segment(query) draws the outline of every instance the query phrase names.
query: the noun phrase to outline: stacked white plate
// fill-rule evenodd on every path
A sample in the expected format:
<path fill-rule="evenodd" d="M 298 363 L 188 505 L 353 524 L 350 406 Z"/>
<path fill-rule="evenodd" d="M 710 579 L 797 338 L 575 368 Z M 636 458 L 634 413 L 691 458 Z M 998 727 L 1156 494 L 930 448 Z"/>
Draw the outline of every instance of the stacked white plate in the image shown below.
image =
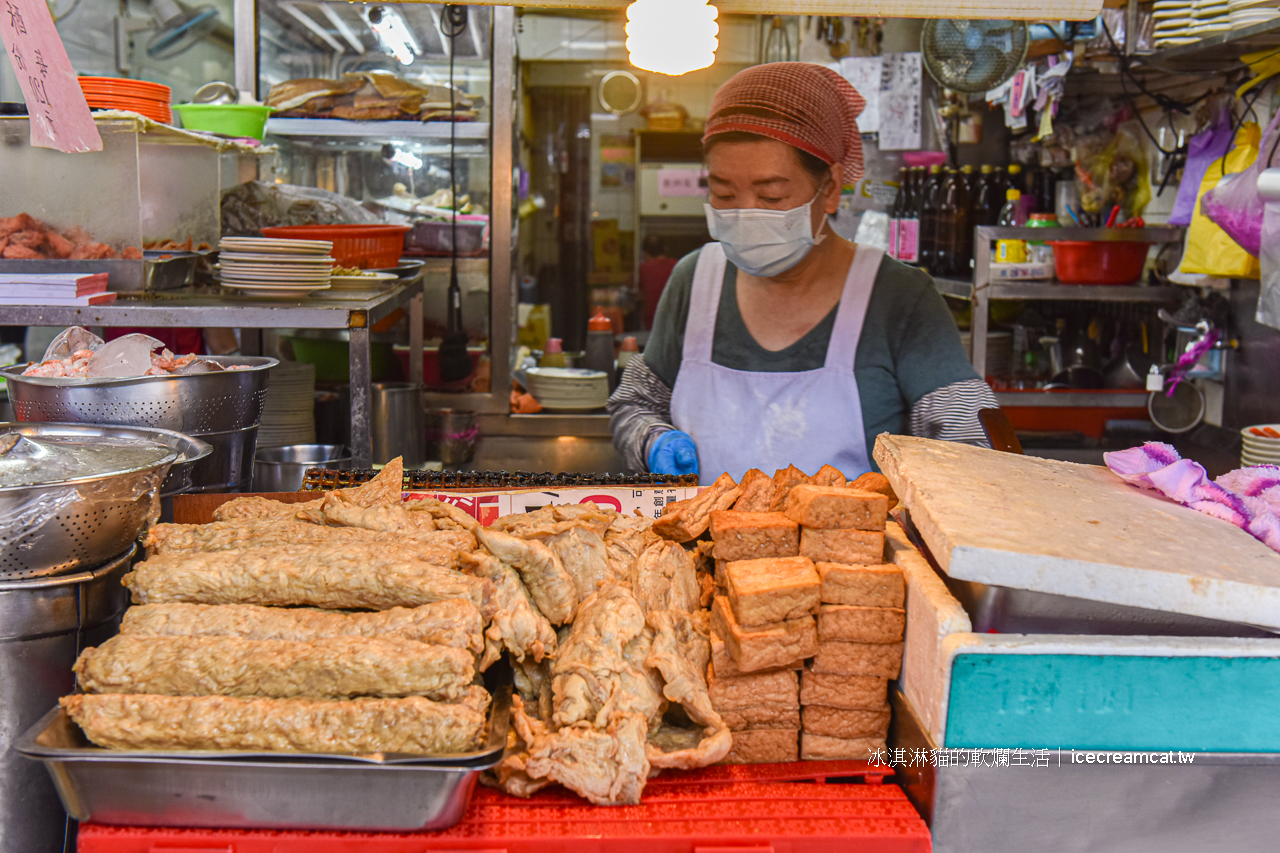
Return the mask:
<path fill-rule="evenodd" d="M 270 370 L 266 396 L 259 426 L 257 443 L 259 447 L 276 447 L 299 444 L 315 444 L 314 402 L 315 398 L 315 365 L 307 363 L 282 361 Z"/>
<path fill-rule="evenodd" d="M 1243 466 L 1271 465 L 1280 467 L 1280 424 L 1261 424 L 1244 428 L 1241 432 L 1243 439 L 1242 462 Z"/>
<path fill-rule="evenodd" d="M 1275 20 L 1280 17 L 1280 0 L 1229 0 L 1229 19 L 1233 30 Z"/>
<path fill-rule="evenodd" d="M 608 377 L 605 372 L 574 368 L 549 368 L 538 367 L 527 370 L 528 390 L 544 409 L 571 411 L 586 411 L 602 408 L 606 405 L 609 396 Z"/>
<path fill-rule="evenodd" d="M 234 237 L 221 239 L 219 246 L 219 281 L 223 287 L 241 291 L 244 295 L 278 297 L 297 297 L 329 288 L 334 259 L 329 255 L 333 242 L 324 241 Z"/>

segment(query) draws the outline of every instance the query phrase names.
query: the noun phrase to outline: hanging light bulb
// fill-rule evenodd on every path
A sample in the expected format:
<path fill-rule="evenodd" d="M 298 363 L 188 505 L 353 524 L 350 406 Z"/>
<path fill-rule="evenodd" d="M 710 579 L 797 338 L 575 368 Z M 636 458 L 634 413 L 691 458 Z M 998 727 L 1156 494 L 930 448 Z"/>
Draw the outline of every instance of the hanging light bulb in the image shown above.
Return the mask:
<path fill-rule="evenodd" d="M 640 69 L 676 76 L 710 66 L 714 61 L 718 32 L 717 9 L 703 0 L 637 0 L 627 8 L 626 42 L 631 64 Z"/>

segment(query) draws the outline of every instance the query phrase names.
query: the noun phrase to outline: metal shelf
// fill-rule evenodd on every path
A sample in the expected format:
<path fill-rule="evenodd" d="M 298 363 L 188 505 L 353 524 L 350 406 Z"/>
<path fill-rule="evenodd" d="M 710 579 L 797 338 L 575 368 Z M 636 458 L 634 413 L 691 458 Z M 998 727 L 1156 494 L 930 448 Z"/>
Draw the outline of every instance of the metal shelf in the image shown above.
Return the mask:
<path fill-rule="evenodd" d="M 422 279 L 388 289 L 365 300 L 312 297 L 287 300 L 248 299 L 196 289 L 179 290 L 137 298 L 125 298 L 109 304 L 93 306 L 0 306 L 6 323 L 16 325 L 57 326 L 238 328 L 245 330 L 288 328 L 346 329 L 350 332 L 351 437 L 353 465 L 358 468 L 370 468 L 372 452 L 370 427 L 371 393 L 370 328 L 399 308 L 411 303 L 410 316 L 422 316 Z M 260 335 L 242 335 L 242 349 L 247 354 L 260 354 Z M 421 324 L 410 324 L 411 345 L 418 354 L 422 349 Z M 421 384 L 422 357 L 410 357 L 411 380 Z"/>
<path fill-rule="evenodd" d="M 1238 63 L 1241 56 L 1266 48 L 1280 46 L 1280 20 L 1272 20 L 1215 34 L 1191 44 L 1158 49 L 1149 54 L 1135 54 L 1132 58 L 1136 69 L 1142 69 L 1150 72 L 1173 71 L 1207 71 L 1209 64 L 1232 66 Z"/>
<path fill-rule="evenodd" d="M 418 138 L 422 139 L 449 140 L 452 126 L 456 124 L 456 138 L 463 140 L 488 140 L 490 133 L 490 124 L 486 122 L 464 122 L 362 121 L 316 118 L 269 118 L 266 127 L 266 133 L 282 136 L 301 137 Z"/>
<path fill-rule="evenodd" d="M 1110 408 L 1145 408 L 1149 397 L 1148 391 L 1098 391 L 1046 390 L 1042 391 L 996 392 L 995 396 L 1002 407 L 1070 408 L 1083 407 Z"/>
<path fill-rule="evenodd" d="M 981 289 L 989 299 L 1054 300 L 1076 300 L 1100 302 L 1148 303 L 1160 303 L 1177 300 L 1185 293 L 1184 289 L 1178 286 L 1110 285 L 1082 285 L 1038 281 L 1026 282 L 992 283 Z M 972 283 L 961 280 L 947 279 L 935 279 L 937 289 L 945 296 L 967 300 L 971 299 L 974 293 Z"/>

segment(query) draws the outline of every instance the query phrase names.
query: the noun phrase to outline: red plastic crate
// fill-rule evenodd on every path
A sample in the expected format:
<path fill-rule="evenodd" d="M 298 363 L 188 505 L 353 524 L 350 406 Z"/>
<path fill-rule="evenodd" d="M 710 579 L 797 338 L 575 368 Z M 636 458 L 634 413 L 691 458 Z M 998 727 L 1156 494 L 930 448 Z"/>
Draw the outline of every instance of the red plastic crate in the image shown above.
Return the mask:
<path fill-rule="evenodd" d="M 523 801 L 490 789 L 478 788 L 460 825 L 439 833 L 364 833 L 144 828 L 82 824 L 78 842 L 79 853 L 419 853 L 423 851 L 484 851 L 488 853 L 615 853 L 625 847 L 626 853 L 825 853 L 836 850 L 856 850 L 860 853 L 930 853 L 930 831 L 897 785 L 882 784 L 886 768 L 871 768 L 864 762 L 846 761 L 724 766 L 664 775 L 649 781 L 640 806 L 605 807 L 592 805 L 564 789 L 554 788 Z M 861 784 L 823 784 L 823 779 L 861 777 Z"/>

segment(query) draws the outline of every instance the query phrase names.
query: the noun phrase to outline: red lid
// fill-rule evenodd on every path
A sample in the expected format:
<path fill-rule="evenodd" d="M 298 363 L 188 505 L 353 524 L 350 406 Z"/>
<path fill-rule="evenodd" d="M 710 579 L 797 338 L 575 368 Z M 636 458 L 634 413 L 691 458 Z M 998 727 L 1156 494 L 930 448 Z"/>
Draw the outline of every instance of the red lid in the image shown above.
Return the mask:
<path fill-rule="evenodd" d="M 596 305 L 594 315 L 589 319 L 588 326 L 588 331 L 601 331 L 612 332 L 612 324 L 609 318 L 603 312 L 603 308 Z"/>
<path fill-rule="evenodd" d="M 545 353 L 559 353 L 563 352 L 562 339 L 558 338 L 548 338 L 544 352 Z"/>
<path fill-rule="evenodd" d="M 620 347 L 621 351 L 630 352 L 638 352 L 639 350 L 637 339 L 633 336 L 627 336 L 623 341 Z"/>

